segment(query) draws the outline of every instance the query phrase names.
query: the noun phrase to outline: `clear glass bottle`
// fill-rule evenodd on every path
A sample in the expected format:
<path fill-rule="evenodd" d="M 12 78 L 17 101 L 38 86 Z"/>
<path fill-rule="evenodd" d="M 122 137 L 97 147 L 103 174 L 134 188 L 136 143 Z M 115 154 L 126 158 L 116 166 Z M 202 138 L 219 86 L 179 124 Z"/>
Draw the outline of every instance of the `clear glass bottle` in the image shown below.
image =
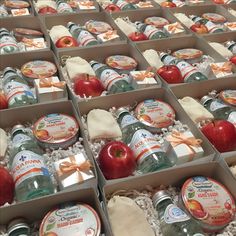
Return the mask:
<path fill-rule="evenodd" d="M 152 25 L 147 24 L 140 22 L 136 21 L 135 24 L 138 30 L 146 35 L 148 39 L 156 39 L 167 38 L 168 36 L 161 30 Z"/>
<path fill-rule="evenodd" d="M 9 108 L 18 107 L 32 104 L 37 103 L 37 100 L 31 90 L 26 80 L 16 72 L 16 70 L 10 67 L 6 67 L 3 72 L 3 89 L 8 101 L 8 104 Z"/>
<path fill-rule="evenodd" d="M 205 25 L 209 32 L 210 33 L 221 33 L 225 31 L 220 27 L 207 19 L 193 15 L 191 15 L 189 16 L 191 20 L 193 20 L 194 23 L 197 23 Z"/>
<path fill-rule="evenodd" d="M 189 217 L 186 213 L 173 203 L 172 199 L 171 198 L 165 191 L 161 190 L 160 190 L 153 195 L 153 204 L 158 214 L 160 222 L 161 230 L 163 236 L 204 236 L 204 234 L 201 228 L 195 220 Z"/>
<path fill-rule="evenodd" d="M 72 13 L 73 11 L 73 9 L 71 7 L 66 1 L 62 0 L 56 0 L 57 8 L 58 13 Z"/>
<path fill-rule="evenodd" d="M 133 10 L 138 8 L 135 6 L 135 5 L 124 0 L 114 0 L 112 1 L 114 5 L 115 3 L 122 11 L 125 10 Z"/>
<path fill-rule="evenodd" d="M 127 75 L 122 76 L 117 72 L 116 71 L 105 64 L 100 63 L 96 61 L 90 61 L 90 64 L 93 69 L 94 70 L 96 75 L 101 81 L 103 85 L 109 93 L 109 94 L 120 93 L 129 91 L 134 90 L 134 89 L 130 83 L 128 82 L 129 78 Z"/>
<path fill-rule="evenodd" d="M 0 28 L 0 54 L 7 54 L 17 52 L 19 51 L 19 47 L 18 46 L 17 41 L 14 36 L 12 36 L 8 30 L 4 28 Z"/>
<path fill-rule="evenodd" d="M 201 98 L 200 102 L 208 111 L 212 113 L 215 119 L 220 119 L 227 120 L 232 123 L 236 126 L 236 108 L 234 108 L 220 100 L 221 99 L 216 98 L 206 95 Z"/>
<path fill-rule="evenodd" d="M 7 231 L 7 235 L 10 236 L 30 236 L 30 228 L 25 219 L 23 218 L 18 218 L 13 220 L 8 224 Z"/>
<path fill-rule="evenodd" d="M 54 193 L 54 187 L 51 180 L 49 173 L 44 161 L 41 150 L 32 136 L 30 130 L 25 128 L 23 125 L 17 125 L 13 127 L 11 132 L 12 148 L 10 152 L 10 165 L 13 176 L 15 183 L 15 187 L 16 197 L 17 201 L 24 201 Z"/>
<path fill-rule="evenodd" d="M 88 31 L 80 26 L 72 22 L 68 22 L 67 26 L 69 30 L 73 37 L 77 39 L 77 41 L 79 44 L 79 46 L 88 46 L 95 45 L 99 44 L 99 43 L 95 37 Z"/>
<path fill-rule="evenodd" d="M 160 53 L 160 57 L 162 62 L 166 65 L 176 65 L 179 69 L 186 84 L 187 83 L 197 82 L 199 81 L 208 80 L 208 78 L 189 63 L 183 60 L 181 60 L 173 56 L 166 53 Z"/>
<path fill-rule="evenodd" d="M 138 166 L 138 170 L 143 173 L 147 173 L 159 170 L 166 168 L 173 166 L 172 165 L 166 154 L 161 147 L 153 135 L 153 134 L 146 130 L 145 125 L 143 124 L 133 116 L 124 108 L 118 108 L 116 111 L 116 115 L 118 118 L 118 122 L 121 128 L 122 132 L 122 140 L 133 150 L 136 160 Z"/>
<path fill-rule="evenodd" d="M 233 41 L 227 41 L 225 44 L 225 45 L 229 51 L 230 50 L 233 54 L 236 54 L 236 42 L 232 40 Z"/>

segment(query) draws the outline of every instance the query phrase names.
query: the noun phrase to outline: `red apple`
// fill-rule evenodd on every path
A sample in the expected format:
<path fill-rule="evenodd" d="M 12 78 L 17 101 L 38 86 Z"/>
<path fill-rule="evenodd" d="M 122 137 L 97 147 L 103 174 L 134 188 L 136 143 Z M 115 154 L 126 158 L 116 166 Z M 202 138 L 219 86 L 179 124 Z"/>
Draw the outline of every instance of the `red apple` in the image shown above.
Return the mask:
<path fill-rule="evenodd" d="M 57 12 L 58 11 L 53 8 L 48 6 L 45 7 L 43 7 L 39 9 L 38 13 L 41 14 L 56 14 Z"/>
<path fill-rule="evenodd" d="M 4 93 L 2 92 L 0 92 L 0 110 L 8 108 L 8 102 Z"/>
<path fill-rule="evenodd" d="M 162 1 L 161 6 L 167 8 L 172 8 L 177 7 L 175 3 L 166 1 L 167 2 L 163 2 Z"/>
<path fill-rule="evenodd" d="M 120 7 L 119 7 L 115 4 L 110 4 L 106 6 L 105 9 L 106 11 L 111 12 L 117 12 L 121 11 Z"/>
<path fill-rule="evenodd" d="M 213 0 L 214 3 L 219 4 L 225 4 L 224 0 Z"/>
<path fill-rule="evenodd" d="M 125 143 L 118 141 L 112 141 L 108 143 L 101 149 L 101 150 L 99 154 L 98 161 L 100 167 L 106 179 L 113 179 L 125 177 L 132 175 L 135 169 L 136 165 L 136 163 L 134 155 L 132 151 Z"/>
<path fill-rule="evenodd" d="M 7 170 L 2 166 L 0 166 L 0 206 L 4 205 L 6 203 L 12 203 L 14 196 L 14 182 L 12 177 Z"/>
<path fill-rule="evenodd" d="M 230 61 L 234 64 L 236 65 L 236 56 L 234 56 L 230 58 Z"/>
<path fill-rule="evenodd" d="M 198 34 L 204 34 L 208 33 L 208 30 L 206 26 L 202 24 L 193 24 L 190 28 L 190 29 Z"/>
<path fill-rule="evenodd" d="M 65 48 L 79 46 L 77 42 L 73 37 L 69 36 L 64 36 L 60 38 L 60 40 L 59 38 L 55 44 L 57 48 Z"/>
<path fill-rule="evenodd" d="M 74 78 L 74 91 L 76 95 L 80 95 L 82 98 L 85 94 L 86 97 L 92 96 L 93 97 L 100 96 L 101 94 L 104 90 L 104 88 L 101 82 L 98 78 L 94 76 L 90 76 L 86 74 L 80 74 Z"/>
<path fill-rule="evenodd" d="M 236 147 L 236 130 L 235 126 L 231 123 L 225 120 L 215 120 L 215 121 L 208 123 L 201 128 L 201 130 L 203 133 L 215 147 L 219 152 L 225 152 L 234 150 Z"/>
<path fill-rule="evenodd" d="M 131 39 L 133 41 L 139 41 L 148 40 L 147 36 L 143 33 L 139 32 L 135 32 L 131 33 L 129 36 L 128 34 L 129 39 Z"/>
<path fill-rule="evenodd" d="M 180 83 L 184 82 L 184 80 L 182 76 L 180 71 L 177 66 L 173 65 L 164 65 L 157 70 L 157 74 L 159 74 L 164 80 L 170 84 L 176 83 Z"/>

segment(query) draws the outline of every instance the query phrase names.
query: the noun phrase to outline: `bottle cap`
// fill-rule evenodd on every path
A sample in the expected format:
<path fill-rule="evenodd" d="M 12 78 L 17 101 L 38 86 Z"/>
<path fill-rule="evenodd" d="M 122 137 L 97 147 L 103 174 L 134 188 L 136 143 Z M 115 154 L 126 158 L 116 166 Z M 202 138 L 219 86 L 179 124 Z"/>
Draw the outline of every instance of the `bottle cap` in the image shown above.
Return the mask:
<path fill-rule="evenodd" d="M 15 69 L 11 67 L 6 67 L 3 71 L 4 76 L 7 72 L 12 71 L 10 72 L 15 72 L 16 73 Z"/>
<path fill-rule="evenodd" d="M 200 102 L 203 106 L 207 101 L 212 100 L 213 100 L 213 98 L 207 95 L 206 95 L 202 97 L 200 101 Z"/>
<path fill-rule="evenodd" d="M 15 125 L 12 129 L 11 132 L 11 136 L 13 136 L 15 132 L 19 131 L 20 130 L 24 130 L 25 128 L 25 126 L 20 124 L 17 124 L 19 125 Z"/>
<path fill-rule="evenodd" d="M 128 110 L 122 107 L 118 108 L 115 112 L 116 117 L 118 118 L 121 114 L 125 112 L 130 112 Z"/>
<path fill-rule="evenodd" d="M 152 198 L 153 204 L 156 208 L 156 204 L 157 205 L 164 200 L 169 199 L 171 200 L 171 198 L 167 193 L 167 192 L 163 190 L 159 190 L 161 191 L 158 191 L 154 194 Z"/>
<path fill-rule="evenodd" d="M 225 45 L 228 49 L 235 44 L 236 44 L 236 42 L 234 41 L 229 41 L 225 42 Z"/>
<path fill-rule="evenodd" d="M 23 236 L 23 235 L 28 236 L 30 232 L 30 228 L 26 222 L 27 221 L 23 218 L 18 218 L 13 220 L 8 224 L 7 231 L 8 235 L 11 236 L 11 234 L 12 233 L 13 233 L 12 235 L 16 235 L 14 234 L 15 232 L 13 232 L 20 229 L 21 231 L 20 235 Z"/>
<path fill-rule="evenodd" d="M 77 25 L 73 22 L 69 22 L 68 21 L 67 26 L 69 29 L 74 25 Z"/>

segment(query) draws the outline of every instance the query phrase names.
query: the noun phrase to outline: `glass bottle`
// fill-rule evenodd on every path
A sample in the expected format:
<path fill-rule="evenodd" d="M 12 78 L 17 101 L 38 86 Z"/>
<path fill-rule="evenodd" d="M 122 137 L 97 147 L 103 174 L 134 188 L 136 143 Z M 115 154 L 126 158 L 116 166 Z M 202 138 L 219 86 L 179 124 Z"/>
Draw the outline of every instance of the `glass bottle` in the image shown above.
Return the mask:
<path fill-rule="evenodd" d="M 135 6 L 135 5 L 124 0 L 114 0 L 112 1 L 114 5 L 115 4 L 122 10 L 133 10 L 138 8 Z"/>
<path fill-rule="evenodd" d="M 88 31 L 80 26 L 72 22 L 68 22 L 67 27 L 68 27 L 70 32 L 75 39 L 76 37 L 78 44 L 79 42 L 79 46 L 88 46 L 95 45 L 99 44 L 99 43 L 95 37 Z"/>
<path fill-rule="evenodd" d="M 63 0 L 56 0 L 57 8 L 58 13 L 72 13 L 73 11 L 73 10 L 70 5 Z"/>
<path fill-rule="evenodd" d="M 236 128 L 236 109 L 227 104 L 225 104 L 222 100 L 206 95 L 201 98 L 200 102 L 208 111 L 212 113 L 215 119 L 220 119 L 227 120 L 235 125 Z"/>
<path fill-rule="evenodd" d="M 140 22 L 136 21 L 138 22 L 135 22 L 135 24 L 138 30 L 146 35 L 148 39 L 156 39 L 167 38 L 168 36 L 161 30 L 152 25 L 147 24 Z"/>
<path fill-rule="evenodd" d="M 183 60 L 181 60 L 177 58 L 166 53 L 160 53 L 160 57 L 162 62 L 166 65 L 176 65 L 179 69 L 183 78 L 186 83 L 196 82 L 206 80 L 208 80 L 208 78 L 189 63 Z"/>
<path fill-rule="evenodd" d="M 161 190 L 160 190 L 153 195 L 153 204 L 157 212 L 158 212 L 158 216 L 160 221 L 161 231 L 163 235 L 164 236 L 204 236 L 204 233 L 203 233 L 201 228 L 195 220 L 189 217 L 186 213 L 173 203 L 172 199 L 171 198 L 165 191 Z"/>
<path fill-rule="evenodd" d="M 54 188 L 50 177 L 49 172 L 44 162 L 44 159 L 42 155 L 42 152 L 37 143 L 31 135 L 29 129 L 27 129 L 22 125 L 17 125 L 13 127 L 11 132 L 12 148 L 10 152 L 10 165 L 13 176 L 15 183 L 15 187 L 16 197 L 17 201 L 24 201 L 54 193 Z"/>
<path fill-rule="evenodd" d="M 30 236 L 30 228 L 25 219 L 23 218 L 18 218 L 13 220 L 8 224 L 7 231 L 7 235 L 10 236 Z"/>
<path fill-rule="evenodd" d="M 236 42 L 232 40 L 233 41 L 227 41 L 225 44 L 225 45 L 229 51 L 230 50 L 233 54 L 236 54 Z"/>
<path fill-rule="evenodd" d="M 205 25 L 208 30 L 209 33 L 220 33 L 225 31 L 220 27 L 207 19 L 193 15 L 191 15 L 189 16 L 191 20 L 193 20 L 194 23 L 197 23 Z"/>
<path fill-rule="evenodd" d="M 96 75 L 101 81 L 103 85 L 109 93 L 109 94 L 120 93 L 133 90 L 134 89 L 130 83 L 128 82 L 129 78 L 127 75 L 122 76 L 117 72 L 105 64 L 100 63 L 96 61 L 90 61 L 90 64 L 93 69 L 94 70 Z"/>
<path fill-rule="evenodd" d="M 9 15 L 7 11 L 7 10 L 4 5 L 0 5 L 0 18 L 5 17 L 7 17 Z"/>
<path fill-rule="evenodd" d="M 4 28 L 0 28 L 0 54 L 7 54 L 17 52 L 19 51 L 19 48 L 16 40 L 14 36 L 12 36 L 8 30 Z"/>
<path fill-rule="evenodd" d="M 8 101 L 8 104 L 9 108 L 18 107 L 26 105 L 37 103 L 37 100 L 31 90 L 26 80 L 16 72 L 13 68 L 9 67 L 6 67 L 3 72 L 3 89 Z"/>
<path fill-rule="evenodd" d="M 122 132 L 122 140 L 133 150 L 136 160 L 138 166 L 138 170 L 143 173 L 146 173 L 155 171 L 170 167 L 172 166 L 171 162 L 167 157 L 165 153 L 153 135 L 153 134 L 146 130 L 145 125 L 143 124 L 133 116 L 124 108 L 118 108 L 116 111 L 116 115 L 118 118 L 118 122 L 121 128 Z"/>

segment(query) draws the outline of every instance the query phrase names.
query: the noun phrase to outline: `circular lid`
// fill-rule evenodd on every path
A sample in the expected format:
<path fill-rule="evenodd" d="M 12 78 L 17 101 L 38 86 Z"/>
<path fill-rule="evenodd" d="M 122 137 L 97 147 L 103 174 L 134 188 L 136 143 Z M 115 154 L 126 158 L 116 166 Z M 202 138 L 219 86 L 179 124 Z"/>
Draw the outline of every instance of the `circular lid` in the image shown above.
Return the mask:
<path fill-rule="evenodd" d="M 19 130 L 25 129 L 25 126 L 20 124 L 18 124 L 14 126 L 13 127 L 11 131 L 11 135 L 15 135 L 13 134 Z"/>
<path fill-rule="evenodd" d="M 126 112 L 130 112 L 128 110 L 122 107 L 119 108 L 115 110 L 115 114 L 118 118 L 122 113 Z"/>
<path fill-rule="evenodd" d="M 154 99 L 148 99 L 138 104 L 135 109 L 135 114 L 138 119 L 144 124 L 147 126 L 160 129 L 165 128 L 173 124 L 175 117 L 175 112 L 173 108 L 168 104 L 160 100 Z"/>
<path fill-rule="evenodd" d="M 7 67 L 3 70 L 3 74 L 4 74 L 11 71 L 11 72 L 15 72 L 16 73 L 15 69 L 11 67 Z"/>
<path fill-rule="evenodd" d="M 215 13 L 205 13 L 201 16 L 204 18 L 214 23 L 223 23 L 227 21 L 227 19 L 223 16 L 219 14 Z"/>
<path fill-rule="evenodd" d="M 153 204 L 155 206 L 161 202 L 162 201 L 167 199 L 171 199 L 171 198 L 167 193 L 167 192 L 163 190 L 160 190 L 158 191 L 154 194 L 152 198 Z"/>
<path fill-rule="evenodd" d="M 105 61 L 107 65 L 115 69 L 124 70 L 134 70 L 137 66 L 138 65 L 136 61 L 132 57 L 121 55 L 112 55 L 114 56 L 109 56 Z"/>
<path fill-rule="evenodd" d="M 200 102 L 203 106 L 207 101 L 212 100 L 213 100 L 213 98 L 207 95 L 206 95 L 202 97 L 200 101 Z"/>
<path fill-rule="evenodd" d="M 162 17 L 158 17 L 154 16 L 153 17 L 149 17 L 144 20 L 144 23 L 151 25 L 153 25 L 158 28 L 162 28 L 166 25 L 170 24 L 168 20 Z"/>
<path fill-rule="evenodd" d="M 236 90 L 223 90 L 225 91 L 221 91 L 219 95 L 220 97 L 224 102 L 229 104 L 233 106 L 236 106 Z"/>
<path fill-rule="evenodd" d="M 16 0 L 12 1 L 14 0 L 7 0 L 9 1 L 5 1 L 4 4 L 6 7 L 13 8 L 17 8 L 21 9 L 22 8 L 26 8 L 30 6 L 30 4 L 26 1 Z"/>
<path fill-rule="evenodd" d="M 34 60 L 36 61 L 31 61 L 27 63 L 26 63 L 21 67 L 21 71 L 24 76 L 30 78 L 34 79 L 41 78 L 45 78 L 53 76 L 57 71 L 56 65 L 53 63 L 48 61 L 40 60 Z"/>
<path fill-rule="evenodd" d="M 78 124 L 74 117 L 64 114 L 60 114 L 54 113 L 42 117 L 35 123 L 33 128 L 33 132 L 35 136 L 40 142 L 44 142 L 53 144 L 58 143 L 62 143 L 67 141 L 71 139 L 77 135 L 79 128 Z"/>
<path fill-rule="evenodd" d="M 85 23 L 85 25 L 86 29 L 90 32 L 94 34 L 101 34 L 111 30 L 113 30 L 113 28 L 107 23 L 102 21 L 98 21 L 90 20 Z"/>
<path fill-rule="evenodd" d="M 233 198 L 228 190 L 220 183 L 215 180 L 208 177 L 201 176 L 198 176 L 187 179 L 182 187 L 181 192 L 182 199 L 186 208 L 191 214 L 195 218 L 199 220 L 208 225 L 222 227 L 226 225 L 234 218 L 235 212 L 235 203 Z"/>
<path fill-rule="evenodd" d="M 30 228 L 26 222 L 27 221 L 23 218 L 18 218 L 13 220 L 8 224 L 7 229 L 7 231 L 8 235 L 14 231 L 15 230 L 24 228 L 29 234 Z"/>
<path fill-rule="evenodd" d="M 16 33 L 23 35 L 27 35 L 38 36 L 43 36 L 43 33 L 40 31 L 31 29 L 23 28 L 15 28 L 14 27 L 13 32 Z"/>
<path fill-rule="evenodd" d="M 66 236 L 64 235 L 73 236 L 99 236 L 101 229 L 101 223 L 98 215 L 96 211 L 90 206 L 86 204 L 76 204 L 76 205 L 59 208 L 53 210 L 49 212 L 44 218 L 40 226 L 39 236 L 51 235 L 60 236 Z"/>
<path fill-rule="evenodd" d="M 203 54 L 204 53 L 200 50 L 192 48 L 184 48 L 186 49 L 181 49 L 176 51 L 172 53 L 173 55 L 174 56 L 180 59 L 186 60 L 187 59 L 193 59 L 201 57 Z"/>

